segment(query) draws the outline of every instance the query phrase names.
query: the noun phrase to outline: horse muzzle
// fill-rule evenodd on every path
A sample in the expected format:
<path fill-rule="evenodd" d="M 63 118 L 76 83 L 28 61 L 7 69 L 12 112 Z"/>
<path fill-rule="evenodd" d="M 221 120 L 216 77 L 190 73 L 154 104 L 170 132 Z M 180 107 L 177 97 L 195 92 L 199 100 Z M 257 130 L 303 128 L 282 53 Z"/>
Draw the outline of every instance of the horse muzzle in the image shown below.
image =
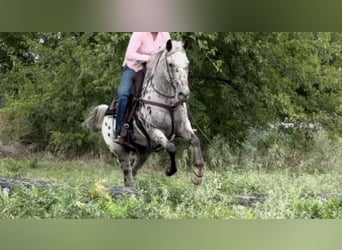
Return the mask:
<path fill-rule="evenodd" d="M 189 97 L 189 93 L 179 92 L 178 95 L 178 100 L 180 101 L 184 101 L 184 102 L 188 101 Z"/>

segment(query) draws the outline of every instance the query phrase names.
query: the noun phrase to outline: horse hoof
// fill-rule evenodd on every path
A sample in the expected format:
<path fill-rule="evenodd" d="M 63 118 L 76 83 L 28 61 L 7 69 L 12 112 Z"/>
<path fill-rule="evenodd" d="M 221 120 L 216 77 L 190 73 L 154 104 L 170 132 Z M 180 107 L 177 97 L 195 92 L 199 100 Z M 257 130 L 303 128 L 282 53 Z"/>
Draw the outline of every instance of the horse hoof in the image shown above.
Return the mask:
<path fill-rule="evenodd" d="M 127 182 L 125 180 L 124 185 L 126 188 L 134 188 L 134 184 L 135 184 L 133 181 Z"/>
<path fill-rule="evenodd" d="M 165 172 L 166 176 L 170 177 L 170 176 L 174 175 L 177 171 L 177 169 L 171 168 L 167 168 Z"/>
<path fill-rule="evenodd" d="M 202 177 L 199 177 L 195 175 L 193 175 L 192 180 L 192 182 L 193 184 L 198 186 L 202 184 Z"/>

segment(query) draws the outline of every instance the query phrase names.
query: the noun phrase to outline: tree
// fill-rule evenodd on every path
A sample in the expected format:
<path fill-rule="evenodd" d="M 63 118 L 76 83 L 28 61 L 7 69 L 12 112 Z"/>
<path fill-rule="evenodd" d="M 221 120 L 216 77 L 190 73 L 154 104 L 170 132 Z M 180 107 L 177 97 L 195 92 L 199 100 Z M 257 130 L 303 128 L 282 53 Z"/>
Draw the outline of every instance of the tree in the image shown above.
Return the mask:
<path fill-rule="evenodd" d="M 173 38 L 190 41 L 190 48 L 187 52 L 190 62 L 189 78 L 192 95 L 189 105 L 193 124 L 207 136 L 212 138 L 218 135 L 225 138 L 231 145 L 238 146 L 246 137 L 251 127 L 264 127 L 268 124 L 282 121 L 319 123 L 334 135 L 341 136 L 342 88 L 341 84 L 342 62 L 342 33 L 276 33 L 255 32 L 251 33 L 235 33 L 203 32 L 187 33 L 179 32 L 172 34 Z M 121 75 L 121 65 L 129 37 L 129 33 L 87 33 L 79 32 L 67 33 L 4 33 L 0 35 L 0 78 L 0 105 L 9 115 L 13 131 L 10 136 L 15 135 L 22 140 L 38 143 L 42 149 L 48 149 L 55 152 L 80 154 L 94 145 L 94 139 L 87 133 L 81 130 L 80 125 L 90 108 L 101 103 L 109 103 L 116 94 Z M 205 147 L 206 141 L 202 140 Z"/>
<path fill-rule="evenodd" d="M 36 38 L 28 41 L 31 53 L 35 55 L 35 64 L 26 65 L 18 61 L 16 68 L 7 73 L 2 82 L 12 82 L 21 85 L 18 95 L 7 95 L 7 111 L 12 114 L 12 122 L 16 123 L 17 135 L 23 140 L 38 143 L 42 149 L 49 149 L 55 152 L 79 152 L 87 136 L 85 132 L 81 130 L 80 124 L 90 106 L 103 102 L 109 102 L 113 97 L 114 89 L 119 81 L 117 72 L 121 72 L 122 52 L 119 43 L 127 39 L 127 34 L 93 33 L 38 33 Z M 113 55 L 118 55 L 116 60 Z"/>
<path fill-rule="evenodd" d="M 341 78 L 341 33 L 191 33 L 186 37 L 193 41 L 193 50 L 191 54 L 191 74 L 193 83 L 192 87 L 195 98 L 193 108 L 197 118 L 205 129 L 206 133 L 211 135 L 220 134 L 227 138 L 233 143 L 242 141 L 250 127 L 264 126 L 269 123 L 280 121 L 303 121 L 318 122 L 328 127 L 330 131 L 339 129 L 338 122 L 342 114 L 336 115 L 341 106 L 341 88 L 339 83 Z"/>

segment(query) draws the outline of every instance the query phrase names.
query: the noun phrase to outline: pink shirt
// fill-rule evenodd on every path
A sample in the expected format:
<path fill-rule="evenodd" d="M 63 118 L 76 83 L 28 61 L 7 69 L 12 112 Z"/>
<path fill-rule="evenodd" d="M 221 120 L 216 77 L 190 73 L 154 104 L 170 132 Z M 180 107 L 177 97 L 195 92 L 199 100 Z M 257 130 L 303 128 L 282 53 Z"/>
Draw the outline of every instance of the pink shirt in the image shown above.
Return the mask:
<path fill-rule="evenodd" d="M 147 62 L 152 54 L 156 53 L 161 46 L 165 45 L 168 40 L 171 39 L 169 32 L 160 32 L 159 31 L 154 41 L 151 32 L 133 32 L 130 39 L 126 52 L 124 61 L 122 66 L 127 66 L 137 72 L 143 68 L 142 63 Z"/>

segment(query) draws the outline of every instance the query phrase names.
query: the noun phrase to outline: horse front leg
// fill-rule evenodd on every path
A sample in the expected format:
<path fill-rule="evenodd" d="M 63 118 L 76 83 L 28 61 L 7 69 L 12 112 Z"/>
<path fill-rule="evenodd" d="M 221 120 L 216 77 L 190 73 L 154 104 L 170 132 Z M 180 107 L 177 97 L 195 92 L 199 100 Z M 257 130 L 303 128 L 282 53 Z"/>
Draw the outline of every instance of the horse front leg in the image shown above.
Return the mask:
<path fill-rule="evenodd" d="M 179 135 L 189 142 L 192 146 L 194 154 L 195 160 L 195 165 L 194 174 L 192 178 L 192 180 L 193 184 L 197 185 L 201 185 L 203 177 L 204 169 L 204 162 L 201 149 L 200 142 L 200 141 L 196 134 L 194 133 L 189 121 L 188 121 L 185 126 L 180 132 L 179 130 Z"/>
<path fill-rule="evenodd" d="M 176 148 L 174 144 L 173 143 L 169 143 L 172 144 L 174 149 L 173 149 L 169 151 L 168 149 L 168 153 L 170 158 L 171 163 L 169 168 L 166 169 L 165 173 L 167 176 L 171 176 L 175 174 L 177 171 L 175 156 L 176 152 Z"/>
<path fill-rule="evenodd" d="M 195 163 L 196 169 L 195 167 L 194 174 L 192 180 L 192 182 L 196 185 L 200 185 L 202 182 L 203 175 L 204 169 L 204 162 L 201 150 L 200 141 L 198 137 L 193 133 L 192 133 L 190 137 L 190 142 L 193 148 L 194 155 L 195 159 Z"/>
<path fill-rule="evenodd" d="M 161 131 L 157 129 L 154 129 L 150 131 L 150 136 L 152 140 L 159 144 L 164 148 L 166 149 L 169 155 L 170 159 L 170 166 L 166 169 L 165 173 L 167 176 L 171 176 L 175 174 L 177 171 L 176 161 L 175 157 L 176 153 L 176 148 L 175 144 L 169 141 L 162 131 Z"/>

